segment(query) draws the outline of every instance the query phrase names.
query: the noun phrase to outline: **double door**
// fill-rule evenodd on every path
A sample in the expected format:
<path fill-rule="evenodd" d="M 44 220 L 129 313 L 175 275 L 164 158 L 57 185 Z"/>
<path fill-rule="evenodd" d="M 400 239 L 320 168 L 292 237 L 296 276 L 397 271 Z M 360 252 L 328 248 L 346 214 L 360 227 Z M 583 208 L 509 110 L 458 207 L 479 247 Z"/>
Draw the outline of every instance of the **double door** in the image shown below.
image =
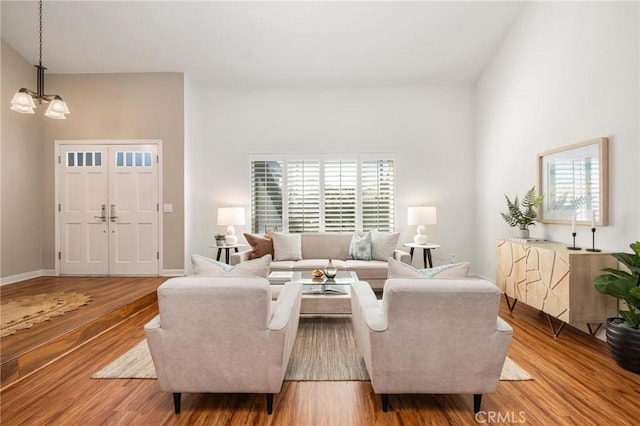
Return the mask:
<path fill-rule="evenodd" d="M 157 275 L 159 271 L 159 230 L 158 167 L 157 146 L 153 144 L 133 145 L 61 145 L 59 149 L 58 164 L 60 168 L 58 193 L 59 233 L 59 257 L 61 274 L 78 275 Z"/>

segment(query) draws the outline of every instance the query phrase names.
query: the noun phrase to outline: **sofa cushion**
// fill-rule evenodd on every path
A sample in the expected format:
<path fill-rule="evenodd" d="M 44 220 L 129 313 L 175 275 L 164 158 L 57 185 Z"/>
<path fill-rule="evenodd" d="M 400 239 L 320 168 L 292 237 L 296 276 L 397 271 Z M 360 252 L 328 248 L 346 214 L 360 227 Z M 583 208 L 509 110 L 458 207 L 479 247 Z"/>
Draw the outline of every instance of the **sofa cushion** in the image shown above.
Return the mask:
<path fill-rule="evenodd" d="M 346 260 L 346 270 L 356 272 L 359 280 L 366 281 L 370 279 L 381 279 L 383 280 L 387 278 L 387 262 L 374 260 L 370 261 L 352 260 Z"/>
<path fill-rule="evenodd" d="M 293 269 L 295 271 L 312 271 L 315 269 L 319 269 L 324 270 L 328 263 L 328 259 L 305 259 L 295 262 Z M 332 264 L 336 267 L 338 271 L 342 271 L 346 269 L 346 261 L 337 259 L 332 259 Z"/>
<path fill-rule="evenodd" d="M 352 233 L 304 233 L 301 234 L 302 246 L 302 258 L 307 259 L 335 259 L 346 260 L 348 255 L 352 236 Z"/>
<path fill-rule="evenodd" d="M 278 261 L 287 260 L 302 260 L 301 241 L 301 234 L 292 234 L 274 233 L 272 237 L 274 249 L 274 260 Z"/>
<path fill-rule="evenodd" d="M 271 271 L 290 271 L 294 270 L 295 264 L 296 266 L 297 261 L 272 261 L 271 264 Z"/>
<path fill-rule="evenodd" d="M 422 278 L 461 278 L 466 277 L 469 270 L 470 262 L 464 262 L 460 263 L 443 265 L 435 268 L 420 269 L 420 270 L 389 257 L 388 266 L 388 278 L 409 278 L 413 277 Z"/>
<path fill-rule="evenodd" d="M 241 263 L 235 266 L 228 265 L 203 256 L 195 255 L 191 256 L 194 271 L 194 275 L 201 276 L 247 276 L 268 277 L 271 260 L 271 256 L 267 255 L 261 258 L 256 259 Z"/>
<path fill-rule="evenodd" d="M 396 250 L 400 234 L 399 232 L 395 232 L 391 233 L 387 232 L 379 232 L 375 230 L 371 232 L 372 252 L 372 259 L 386 262 L 389 257 L 393 257 L 395 250 Z"/>
<path fill-rule="evenodd" d="M 244 233 L 244 236 L 248 243 L 252 247 L 252 251 L 250 254 L 250 259 L 256 259 L 268 254 L 274 257 L 274 248 L 272 238 L 273 232 L 269 231 L 264 236 L 256 234 Z"/>
<path fill-rule="evenodd" d="M 347 259 L 350 260 L 357 260 L 370 261 L 372 258 L 372 247 L 371 232 L 366 232 L 364 233 L 355 233 L 353 234 Z"/>

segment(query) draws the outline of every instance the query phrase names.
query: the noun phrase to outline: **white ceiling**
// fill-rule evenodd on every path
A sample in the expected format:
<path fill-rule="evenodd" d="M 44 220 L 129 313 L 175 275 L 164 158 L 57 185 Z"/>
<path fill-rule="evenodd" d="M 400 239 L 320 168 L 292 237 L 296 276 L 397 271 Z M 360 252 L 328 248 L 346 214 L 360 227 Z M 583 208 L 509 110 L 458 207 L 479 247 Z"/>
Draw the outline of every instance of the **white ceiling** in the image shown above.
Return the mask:
<path fill-rule="evenodd" d="M 523 7 L 522 2 L 312 2 L 112 1 L 44 1 L 44 64 L 51 73 L 184 72 L 197 85 L 215 87 L 236 87 L 295 86 L 314 87 L 340 86 L 349 87 L 423 84 L 470 84 L 475 82 Z M 38 6 L 36 1 L 3 1 L 1 5 L 1 33 L 3 38 L 31 63 L 38 62 Z"/>

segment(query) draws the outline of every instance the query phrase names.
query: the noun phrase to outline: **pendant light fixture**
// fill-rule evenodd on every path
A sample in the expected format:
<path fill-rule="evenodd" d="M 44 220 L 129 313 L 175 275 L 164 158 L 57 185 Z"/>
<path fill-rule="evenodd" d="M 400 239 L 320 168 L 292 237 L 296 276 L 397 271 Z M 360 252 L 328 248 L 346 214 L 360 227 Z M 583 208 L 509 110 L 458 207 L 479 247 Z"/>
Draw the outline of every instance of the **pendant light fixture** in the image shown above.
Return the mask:
<path fill-rule="evenodd" d="M 42 65 L 42 0 L 39 0 L 39 65 L 35 65 L 37 72 L 37 91 L 35 92 L 26 88 L 19 89 L 14 96 L 11 102 L 11 110 L 22 113 L 33 114 L 36 104 L 50 103 L 44 115 L 51 118 L 58 119 L 66 119 L 65 114 L 70 113 L 67 105 L 59 95 L 50 95 L 44 94 L 44 73 L 47 68 Z"/>

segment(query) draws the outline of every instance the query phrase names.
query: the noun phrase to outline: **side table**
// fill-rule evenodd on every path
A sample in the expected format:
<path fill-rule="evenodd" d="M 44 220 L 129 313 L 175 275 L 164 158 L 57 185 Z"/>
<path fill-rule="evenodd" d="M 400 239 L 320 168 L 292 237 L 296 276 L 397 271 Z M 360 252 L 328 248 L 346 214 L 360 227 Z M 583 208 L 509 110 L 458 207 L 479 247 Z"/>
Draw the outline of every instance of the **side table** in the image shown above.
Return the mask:
<path fill-rule="evenodd" d="M 219 261 L 223 250 L 225 250 L 226 254 L 225 255 L 225 263 L 229 264 L 230 256 L 230 249 L 234 249 L 237 254 L 238 250 L 240 247 L 244 247 L 247 245 L 245 244 L 238 244 L 234 245 L 226 245 L 222 246 L 214 245 L 209 246 L 212 248 L 216 248 L 218 249 L 217 253 L 216 260 Z"/>
<path fill-rule="evenodd" d="M 423 249 L 423 257 L 424 267 L 432 268 L 433 264 L 431 252 L 432 249 L 436 249 L 442 246 L 438 244 L 429 243 L 425 244 L 407 243 L 403 243 L 403 246 L 410 248 L 410 253 L 411 259 L 413 259 L 414 249 L 417 248 Z"/>

